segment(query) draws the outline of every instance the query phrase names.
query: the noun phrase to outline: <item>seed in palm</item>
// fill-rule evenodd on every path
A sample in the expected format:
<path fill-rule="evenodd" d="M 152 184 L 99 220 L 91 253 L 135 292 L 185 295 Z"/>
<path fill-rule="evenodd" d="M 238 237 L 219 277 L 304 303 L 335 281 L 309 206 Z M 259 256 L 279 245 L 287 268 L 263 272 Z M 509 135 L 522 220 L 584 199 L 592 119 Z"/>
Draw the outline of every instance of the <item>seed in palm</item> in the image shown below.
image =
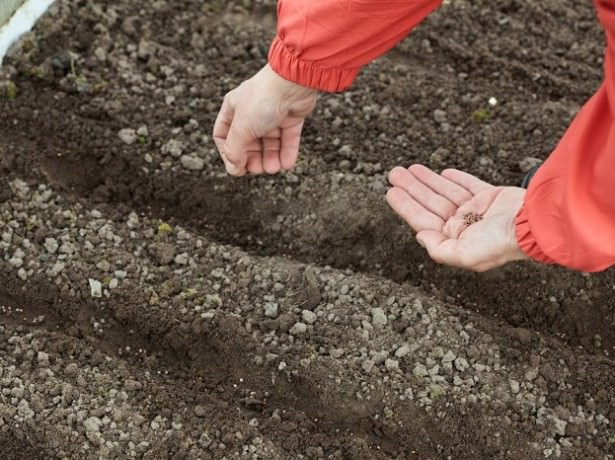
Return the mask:
<path fill-rule="evenodd" d="M 467 227 L 482 220 L 484 216 L 472 212 L 468 212 L 463 215 L 463 217 L 464 221 Z"/>

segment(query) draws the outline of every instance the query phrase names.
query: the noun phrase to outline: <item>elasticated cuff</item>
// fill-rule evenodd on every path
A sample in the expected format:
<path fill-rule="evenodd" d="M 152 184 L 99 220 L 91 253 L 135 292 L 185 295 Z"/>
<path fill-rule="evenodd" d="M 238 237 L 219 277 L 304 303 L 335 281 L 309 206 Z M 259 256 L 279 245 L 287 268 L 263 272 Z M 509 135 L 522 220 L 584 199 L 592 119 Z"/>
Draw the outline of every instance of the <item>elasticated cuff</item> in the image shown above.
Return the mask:
<path fill-rule="evenodd" d="M 556 262 L 549 258 L 541 249 L 538 245 L 532 233 L 529 222 L 526 206 L 523 205 L 517 215 L 515 220 L 516 234 L 517 241 L 521 250 L 530 258 L 538 262 L 546 264 L 556 264 Z"/>
<path fill-rule="evenodd" d="M 279 75 L 288 80 L 306 87 L 326 92 L 338 92 L 343 91 L 350 87 L 359 72 L 360 68 L 332 68 L 322 67 L 310 61 L 305 61 L 296 56 L 293 51 L 287 48 L 282 41 L 277 35 L 271 46 L 268 58 L 271 68 Z"/>

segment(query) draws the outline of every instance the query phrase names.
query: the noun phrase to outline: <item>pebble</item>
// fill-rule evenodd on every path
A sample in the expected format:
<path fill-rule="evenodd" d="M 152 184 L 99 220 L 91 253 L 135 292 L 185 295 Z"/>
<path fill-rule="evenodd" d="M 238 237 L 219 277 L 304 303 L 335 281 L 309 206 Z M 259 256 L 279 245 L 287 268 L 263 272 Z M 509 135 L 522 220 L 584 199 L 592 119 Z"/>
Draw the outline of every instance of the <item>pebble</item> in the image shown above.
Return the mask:
<path fill-rule="evenodd" d="M 168 265 L 173 262 L 176 254 L 176 250 L 173 244 L 167 243 L 155 243 L 149 246 L 148 251 L 155 260 L 159 265 Z"/>
<path fill-rule="evenodd" d="M 18 268 L 22 266 L 23 264 L 23 259 L 20 257 L 14 256 L 8 261 L 10 265 L 16 268 Z"/>
<path fill-rule="evenodd" d="M 52 254 L 55 254 L 59 248 L 59 244 L 55 238 L 46 238 L 45 241 L 44 246 L 47 251 Z"/>
<path fill-rule="evenodd" d="M 122 142 L 123 142 L 128 145 L 134 144 L 137 140 L 138 136 L 135 130 L 130 128 L 123 128 L 125 129 L 121 129 L 118 133 L 118 136 Z"/>
<path fill-rule="evenodd" d="M 87 281 L 89 281 L 90 291 L 91 296 L 94 298 L 98 298 L 102 297 L 102 283 L 99 281 L 91 278 Z"/>
<path fill-rule="evenodd" d="M 97 417 L 90 417 L 84 421 L 84 425 L 87 432 L 99 432 L 101 427 L 103 423 L 101 419 Z"/>
<path fill-rule="evenodd" d="M 181 265 L 187 265 L 189 261 L 189 255 L 186 253 L 182 253 L 175 256 L 174 261 L 176 264 Z"/>
<path fill-rule="evenodd" d="M 297 322 L 290 330 L 289 332 L 294 336 L 301 335 L 305 334 L 307 331 L 307 326 L 306 324 L 301 322 Z"/>
<path fill-rule="evenodd" d="M 455 367 L 458 371 L 463 372 L 467 369 L 468 369 L 469 365 L 466 359 L 464 358 L 456 358 L 454 362 Z"/>
<path fill-rule="evenodd" d="M 313 324 L 315 323 L 317 319 L 317 315 L 311 311 L 309 310 L 303 310 L 302 313 L 302 318 L 305 323 L 309 324 Z"/>
<path fill-rule="evenodd" d="M 514 394 L 518 394 L 520 390 L 520 386 L 519 382 L 513 379 L 512 378 L 509 382 L 510 388 L 512 393 Z"/>
<path fill-rule="evenodd" d="M 180 159 L 181 165 L 186 169 L 194 171 L 198 171 L 204 168 L 205 163 L 203 159 L 194 155 L 182 155 Z"/>
<path fill-rule="evenodd" d="M 53 278 L 57 277 L 64 269 L 65 267 L 65 263 L 60 261 L 53 263 L 55 264 L 46 271 L 47 275 Z"/>
<path fill-rule="evenodd" d="M 164 154 L 168 154 L 175 158 L 181 157 L 185 147 L 183 143 L 175 139 L 171 139 L 162 147 L 161 152 Z"/>
<path fill-rule="evenodd" d="M 49 360 L 49 355 L 43 351 L 39 351 L 37 355 L 37 361 L 40 367 L 48 367 L 50 363 Z"/>
<path fill-rule="evenodd" d="M 70 376 L 78 375 L 79 369 L 78 365 L 74 363 L 71 363 L 67 365 L 64 370 L 65 375 Z"/>
<path fill-rule="evenodd" d="M 279 306 L 277 303 L 271 302 L 266 302 L 264 306 L 264 314 L 266 317 L 273 318 L 277 318 L 279 314 Z"/>
<path fill-rule="evenodd" d="M 394 359 L 388 358 L 385 361 L 385 367 L 387 371 L 399 371 L 399 361 Z"/>
<path fill-rule="evenodd" d="M 378 308 L 372 308 L 371 312 L 372 318 L 372 323 L 375 327 L 380 328 L 384 327 L 387 323 L 388 319 L 382 308 L 376 307 Z"/>
<path fill-rule="evenodd" d="M 443 124 L 441 123 L 445 123 L 447 119 L 447 115 L 445 111 L 440 109 L 436 109 L 433 113 L 434 120 L 438 123 Z"/>
<path fill-rule="evenodd" d="M 401 346 L 395 351 L 395 356 L 398 358 L 402 358 L 406 356 L 410 353 L 410 346 L 407 344 L 405 344 Z"/>

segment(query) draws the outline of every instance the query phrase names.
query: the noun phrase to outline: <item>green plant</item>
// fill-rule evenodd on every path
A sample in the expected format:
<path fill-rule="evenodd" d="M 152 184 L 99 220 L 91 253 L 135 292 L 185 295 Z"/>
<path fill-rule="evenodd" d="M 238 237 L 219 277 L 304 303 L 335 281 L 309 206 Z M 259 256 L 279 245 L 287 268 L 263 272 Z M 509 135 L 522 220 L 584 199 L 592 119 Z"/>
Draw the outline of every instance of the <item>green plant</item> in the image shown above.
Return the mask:
<path fill-rule="evenodd" d="M 489 110 L 485 108 L 480 108 L 473 112 L 472 117 L 476 122 L 483 122 L 487 120 L 491 117 L 491 114 Z"/>
<path fill-rule="evenodd" d="M 6 95 L 7 99 L 12 100 L 16 99 L 18 91 L 17 89 L 17 85 L 12 81 L 8 81 L 7 85 L 6 86 Z"/>

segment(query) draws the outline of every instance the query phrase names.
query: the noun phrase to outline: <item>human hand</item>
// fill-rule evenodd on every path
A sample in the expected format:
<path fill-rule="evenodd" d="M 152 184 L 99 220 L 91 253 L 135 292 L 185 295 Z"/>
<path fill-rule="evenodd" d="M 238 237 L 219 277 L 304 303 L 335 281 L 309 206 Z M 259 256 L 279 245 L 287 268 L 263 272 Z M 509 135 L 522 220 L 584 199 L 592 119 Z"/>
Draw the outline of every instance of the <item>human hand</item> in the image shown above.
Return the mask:
<path fill-rule="evenodd" d="M 396 167 L 388 174 L 392 187 L 387 194 L 388 203 L 417 233 L 416 238 L 435 262 L 480 272 L 498 267 L 508 262 L 528 258 L 518 247 L 515 230 L 515 218 L 523 202 L 525 190 L 517 187 L 496 187 L 462 171 L 451 169 L 443 171 L 440 175 L 421 165 L 414 165 L 409 168 Z"/>
<path fill-rule="evenodd" d="M 240 176 L 248 172 L 255 174 L 267 173 L 272 174 L 292 168 L 296 163 L 304 119 L 311 113 L 315 106 L 317 97 L 316 91 L 286 80 L 275 73 L 267 64 L 254 76 L 226 94 L 221 108 L 214 125 L 213 137 L 228 173 L 235 176 Z"/>

